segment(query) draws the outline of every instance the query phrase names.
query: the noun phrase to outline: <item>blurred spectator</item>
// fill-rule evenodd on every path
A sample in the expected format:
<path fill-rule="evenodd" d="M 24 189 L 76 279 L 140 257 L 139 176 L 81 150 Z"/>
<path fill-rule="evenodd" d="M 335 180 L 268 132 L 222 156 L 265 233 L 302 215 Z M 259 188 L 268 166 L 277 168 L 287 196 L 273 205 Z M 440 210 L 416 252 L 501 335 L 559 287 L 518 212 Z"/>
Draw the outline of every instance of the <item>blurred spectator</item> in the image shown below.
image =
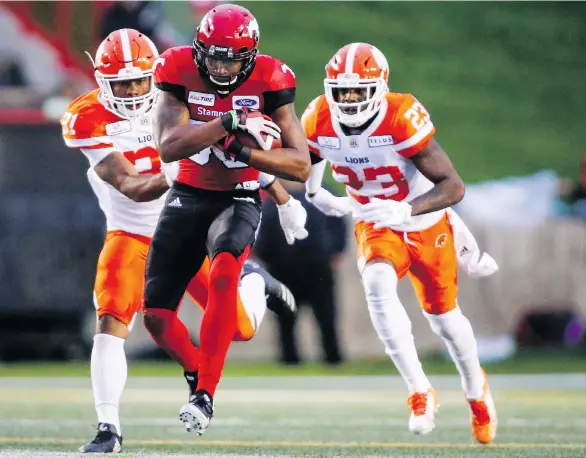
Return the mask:
<path fill-rule="evenodd" d="M 342 218 L 327 217 L 304 199 L 304 185 L 283 182 L 290 194 L 300 201 L 306 209 L 308 214 L 307 229 L 310 235 L 304 240 L 296 241 L 294 245 L 288 245 L 281 230 L 277 210 L 273 201 L 268 199 L 264 202 L 262 218 L 257 241 L 254 246 L 255 254 L 271 273 L 290 288 L 295 296 L 299 307 L 310 306 L 320 330 L 324 359 L 327 364 L 339 364 L 342 360 L 339 347 L 336 320 L 335 278 L 341 257 L 346 247 L 346 221 Z M 278 317 L 280 341 L 280 361 L 287 364 L 299 364 L 301 360 L 295 334 L 296 317 Z"/>
<path fill-rule="evenodd" d="M 6 88 L 7 87 L 20 87 L 25 86 L 25 80 L 21 70 L 17 62 L 11 59 L 0 59 L 0 87 Z"/>
<path fill-rule="evenodd" d="M 569 206 L 569 212 L 570 214 L 586 220 L 586 153 L 582 158 L 580 178 L 577 183 L 570 179 L 564 179 L 560 180 L 560 195 Z"/>
<path fill-rule="evenodd" d="M 2 87 L 2 96 L 0 100 L 0 106 L 5 107 L 25 106 L 30 107 L 39 107 L 45 98 L 56 91 L 63 81 L 63 74 L 55 52 L 41 39 L 34 34 L 28 33 L 24 27 L 7 12 L 0 13 L 0 87 Z"/>
<path fill-rule="evenodd" d="M 162 2 L 142 1 L 133 1 L 115 1 L 106 9 L 102 18 L 100 26 L 100 40 L 104 39 L 113 31 L 123 28 L 129 28 L 137 30 L 152 39 L 160 53 L 176 44 L 174 37 L 170 36 L 168 27 L 163 24 L 164 12 Z"/>

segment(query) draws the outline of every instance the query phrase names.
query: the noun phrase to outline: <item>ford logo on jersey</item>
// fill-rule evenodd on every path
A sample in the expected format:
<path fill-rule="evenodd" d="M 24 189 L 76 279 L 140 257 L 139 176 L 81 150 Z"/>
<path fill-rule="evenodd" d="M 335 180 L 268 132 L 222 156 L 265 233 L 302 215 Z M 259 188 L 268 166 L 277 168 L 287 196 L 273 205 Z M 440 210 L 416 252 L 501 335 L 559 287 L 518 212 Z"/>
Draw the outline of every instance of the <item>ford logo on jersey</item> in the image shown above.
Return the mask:
<path fill-rule="evenodd" d="M 236 109 L 240 108 L 259 109 L 260 107 L 259 96 L 233 96 L 233 108 Z"/>

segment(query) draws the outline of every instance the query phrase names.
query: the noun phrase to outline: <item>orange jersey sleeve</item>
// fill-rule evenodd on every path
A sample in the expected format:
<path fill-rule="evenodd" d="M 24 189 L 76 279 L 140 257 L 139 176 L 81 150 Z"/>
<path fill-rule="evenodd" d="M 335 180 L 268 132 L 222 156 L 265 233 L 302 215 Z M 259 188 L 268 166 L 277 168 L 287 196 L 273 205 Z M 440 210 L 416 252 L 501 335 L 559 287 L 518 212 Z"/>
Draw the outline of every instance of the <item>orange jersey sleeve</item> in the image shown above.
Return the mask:
<path fill-rule="evenodd" d="M 389 104 L 389 110 L 394 112 L 394 116 L 391 122 L 391 134 L 395 142 L 394 150 L 406 159 L 416 154 L 424 148 L 435 133 L 435 128 L 427 110 L 412 94 L 406 94 L 388 93 L 387 100 Z"/>
<path fill-rule="evenodd" d="M 325 96 L 321 95 L 313 100 L 306 108 L 301 118 L 301 123 L 306 136 L 309 150 L 311 154 L 321 159 L 320 149 L 318 141 L 318 120 L 323 103 L 325 103 Z"/>
<path fill-rule="evenodd" d="M 116 127 L 116 122 L 121 123 L 120 118 L 106 109 L 98 99 L 98 90 L 94 90 L 83 95 L 72 102 L 60 120 L 62 128 L 62 135 L 65 143 L 68 147 L 81 150 L 88 159 L 92 167 L 116 150 L 108 134 L 107 124 Z"/>
<path fill-rule="evenodd" d="M 71 103 L 60 120 L 62 128 L 62 134 L 67 146 L 74 148 L 91 148 L 112 146 L 106 132 L 106 125 L 114 120 L 119 119 L 114 115 L 107 111 L 97 98 L 98 90 L 94 90 L 83 95 L 78 98 Z"/>

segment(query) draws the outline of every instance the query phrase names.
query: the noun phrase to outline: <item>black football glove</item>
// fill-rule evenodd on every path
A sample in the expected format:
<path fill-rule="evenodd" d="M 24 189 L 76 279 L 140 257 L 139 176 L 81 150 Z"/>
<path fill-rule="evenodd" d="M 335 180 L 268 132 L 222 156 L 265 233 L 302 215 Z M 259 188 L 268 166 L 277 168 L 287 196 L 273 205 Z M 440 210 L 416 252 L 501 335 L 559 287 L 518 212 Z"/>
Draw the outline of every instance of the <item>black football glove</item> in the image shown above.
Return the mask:
<path fill-rule="evenodd" d="M 227 160 L 232 160 L 247 163 L 249 162 L 251 155 L 251 148 L 243 145 L 237 140 L 235 135 L 232 134 L 223 138 L 216 146 L 223 152 Z"/>

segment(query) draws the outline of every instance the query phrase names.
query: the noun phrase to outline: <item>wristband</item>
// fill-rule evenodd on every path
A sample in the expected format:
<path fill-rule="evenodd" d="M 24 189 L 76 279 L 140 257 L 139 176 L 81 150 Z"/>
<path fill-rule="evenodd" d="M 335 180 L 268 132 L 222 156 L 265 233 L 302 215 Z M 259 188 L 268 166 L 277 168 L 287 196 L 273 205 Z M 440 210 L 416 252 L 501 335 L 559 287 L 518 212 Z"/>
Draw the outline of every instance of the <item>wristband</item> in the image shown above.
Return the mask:
<path fill-rule="evenodd" d="M 220 118 L 224 129 L 229 133 L 232 133 L 237 130 L 238 126 L 239 117 L 236 110 L 230 110 L 222 115 Z"/>
<path fill-rule="evenodd" d="M 233 153 L 234 155 L 234 159 L 237 161 L 242 162 L 247 164 L 250 160 L 251 156 L 251 148 L 246 146 L 241 146 L 241 149 L 237 152 Z"/>

